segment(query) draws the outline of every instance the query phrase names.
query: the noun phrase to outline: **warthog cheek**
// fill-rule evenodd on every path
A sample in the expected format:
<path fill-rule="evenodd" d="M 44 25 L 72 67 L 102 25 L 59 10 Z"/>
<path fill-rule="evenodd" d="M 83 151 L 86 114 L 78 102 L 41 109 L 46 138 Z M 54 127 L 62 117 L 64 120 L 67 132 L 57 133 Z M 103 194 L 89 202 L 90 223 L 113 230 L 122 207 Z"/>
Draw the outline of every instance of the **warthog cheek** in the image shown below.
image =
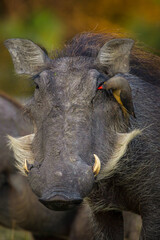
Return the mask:
<path fill-rule="evenodd" d="M 32 142 L 34 138 L 35 134 L 31 134 L 23 137 L 17 138 L 13 138 L 15 137 L 8 136 L 9 141 L 8 142 L 9 147 L 13 150 L 15 159 L 16 159 L 16 167 L 23 175 L 27 175 L 26 173 L 28 172 L 27 163 L 32 164 L 34 163 L 34 159 L 33 154 L 31 148 Z"/>

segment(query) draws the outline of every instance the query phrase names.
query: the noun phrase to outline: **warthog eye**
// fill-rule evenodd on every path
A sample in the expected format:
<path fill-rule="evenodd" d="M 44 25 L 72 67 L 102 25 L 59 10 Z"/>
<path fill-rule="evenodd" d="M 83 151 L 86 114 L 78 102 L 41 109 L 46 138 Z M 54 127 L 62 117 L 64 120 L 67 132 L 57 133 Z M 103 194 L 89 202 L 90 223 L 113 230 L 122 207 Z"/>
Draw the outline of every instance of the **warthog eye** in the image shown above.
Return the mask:
<path fill-rule="evenodd" d="M 39 89 L 39 86 L 36 80 L 39 79 L 39 74 L 37 74 L 33 76 L 32 79 L 36 89 Z"/>
<path fill-rule="evenodd" d="M 35 82 L 34 82 L 36 90 L 37 89 L 39 89 L 39 85 Z"/>

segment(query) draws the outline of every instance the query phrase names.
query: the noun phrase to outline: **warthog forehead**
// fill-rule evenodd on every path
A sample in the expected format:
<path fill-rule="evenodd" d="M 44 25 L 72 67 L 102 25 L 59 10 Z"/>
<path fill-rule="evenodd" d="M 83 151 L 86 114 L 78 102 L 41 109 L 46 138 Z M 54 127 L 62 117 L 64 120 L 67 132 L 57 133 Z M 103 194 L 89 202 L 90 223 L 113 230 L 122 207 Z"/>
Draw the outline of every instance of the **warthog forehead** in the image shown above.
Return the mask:
<path fill-rule="evenodd" d="M 70 70 L 77 69 L 77 70 L 82 68 L 83 70 L 88 68 L 93 64 L 94 60 L 91 58 L 80 56 L 78 57 L 67 57 L 59 58 L 55 60 L 51 63 L 51 68 L 57 70 L 61 70 L 61 72 L 68 72 Z"/>

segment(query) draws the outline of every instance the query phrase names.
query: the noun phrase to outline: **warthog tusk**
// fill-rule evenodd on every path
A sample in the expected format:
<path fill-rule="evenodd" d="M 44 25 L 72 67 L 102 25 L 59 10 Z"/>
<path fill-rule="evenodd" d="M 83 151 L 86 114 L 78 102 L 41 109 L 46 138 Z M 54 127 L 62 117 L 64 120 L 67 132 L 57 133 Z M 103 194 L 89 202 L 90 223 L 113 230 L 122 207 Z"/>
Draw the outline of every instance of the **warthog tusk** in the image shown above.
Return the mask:
<path fill-rule="evenodd" d="M 95 162 L 93 168 L 93 172 L 96 177 L 100 171 L 101 167 L 101 163 L 99 157 L 95 154 L 93 154 L 95 159 Z"/>
<path fill-rule="evenodd" d="M 25 158 L 24 170 L 27 175 L 29 172 L 27 165 L 27 162 Z"/>

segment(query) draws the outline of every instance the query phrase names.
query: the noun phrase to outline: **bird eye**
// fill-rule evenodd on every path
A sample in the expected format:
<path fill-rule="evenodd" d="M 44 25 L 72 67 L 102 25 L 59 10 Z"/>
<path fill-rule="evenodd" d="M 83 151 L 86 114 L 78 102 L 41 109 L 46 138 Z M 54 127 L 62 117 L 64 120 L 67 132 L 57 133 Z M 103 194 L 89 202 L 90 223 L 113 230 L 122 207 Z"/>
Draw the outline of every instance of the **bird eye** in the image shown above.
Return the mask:
<path fill-rule="evenodd" d="M 103 83 L 108 79 L 105 77 L 101 74 L 100 74 L 97 80 L 97 89 L 100 90 L 98 89 L 103 89 L 102 84 L 103 86 Z"/>

